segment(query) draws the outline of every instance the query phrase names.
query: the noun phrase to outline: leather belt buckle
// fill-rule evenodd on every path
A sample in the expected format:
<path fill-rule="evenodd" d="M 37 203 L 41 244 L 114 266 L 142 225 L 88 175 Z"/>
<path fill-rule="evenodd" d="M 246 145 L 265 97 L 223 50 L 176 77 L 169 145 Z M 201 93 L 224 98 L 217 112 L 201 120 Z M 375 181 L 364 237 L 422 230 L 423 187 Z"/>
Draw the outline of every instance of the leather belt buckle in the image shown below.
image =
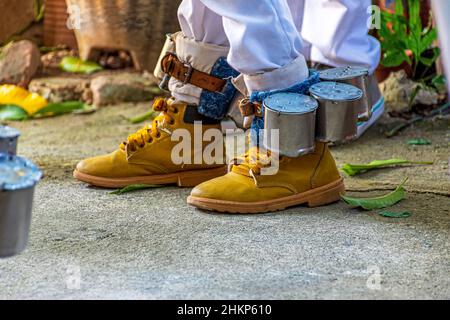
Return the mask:
<path fill-rule="evenodd" d="M 184 85 L 189 84 L 193 73 L 194 69 L 191 64 L 187 63 L 183 63 L 183 66 L 188 69 L 184 74 L 185 78 L 183 82 Z"/>
<path fill-rule="evenodd" d="M 167 52 L 166 56 L 165 56 L 161 62 L 161 69 L 164 73 L 163 79 L 161 81 L 159 85 L 160 89 L 165 90 L 169 90 L 168 85 L 171 78 L 171 73 L 172 73 L 175 66 L 175 64 L 174 60 L 177 56 L 175 54 L 171 52 Z M 167 58 L 167 65 L 165 65 L 165 61 Z"/>

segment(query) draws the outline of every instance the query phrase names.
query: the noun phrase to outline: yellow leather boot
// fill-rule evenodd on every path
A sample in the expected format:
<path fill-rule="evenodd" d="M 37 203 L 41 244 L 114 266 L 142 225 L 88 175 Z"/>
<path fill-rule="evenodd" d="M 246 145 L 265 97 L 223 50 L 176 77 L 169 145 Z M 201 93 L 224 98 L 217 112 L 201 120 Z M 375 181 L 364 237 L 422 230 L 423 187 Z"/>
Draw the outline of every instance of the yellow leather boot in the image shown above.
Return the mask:
<path fill-rule="evenodd" d="M 207 145 L 218 144 L 217 148 L 224 149 L 222 141 L 202 142 L 197 150 L 193 148 L 189 157 L 190 161 L 181 162 L 174 160 L 173 150 L 180 142 L 171 138 L 175 130 L 179 129 L 190 136 L 193 145 L 194 135 L 201 135 L 200 140 L 208 129 L 220 130 L 220 121 L 205 117 L 199 114 L 196 107 L 171 99 L 167 100 L 157 99 L 154 104 L 154 110 L 162 112 L 154 120 L 151 127 L 145 127 L 136 133 L 129 136 L 126 142 L 122 143 L 119 149 L 110 154 L 83 160 L 78 164 L 74 173 L 74 177 L 79 180 L 95 186 L 110 188 L 119 188 L 134 184 L 149 184 L 153 185 L 170 184 L 176 184 L 183 187 L 191 187 L 208 180 L 225 174 L 227 170 L 224 159 L 213 164 L 206 164 L 203 158 L 203 151 Z M 198 129 L 194 129 L 194 121 L 202 121 L 202 126 L 197 125 Z"/>
<path fill-rule="evenodd" d="M 122 143 L 119 149 L 108 155 L 87 159 L 79 163 L 74 173 L 76 179 L 101 187 L 117 188 L 135 184 L 175 184 L 186 187 L 193 186 L 226 173 L 225 149 L 220 123 L 232 101 L 236 91 L 230 80 L 239 74 L 225 61 L 230 47 L 205 43 L 186 37 L 181 31 L 169 36 L 154 74 L 162 80 L 161 87 L 168 89 L 173 98 L 166 100 L 159 99 L 155 101 L 154 109 L 162 112 L 153 122 L 151 127 L 146 127 L 129 136 L 126 142 Z M 200 125 L 195 123 L 202 121 Z"/>
<path fill-rule="evenodd" d="M 314 153 L 295 158 L 281 157 L 279 161 L 279 171 L 274 175 L 262 175 L 263 169 L 270 164 L 266 155 L 259 154 L 256 149 L 251 149 L 240 164 L 231 165 L 231 171 L 225 175 L 203 183 L 194 188 L 188 199 L 188 203 L 199 208 L 212 211 L 235 213 L 261 213 L 281 210 L 293 206 L 305 204 L 310 207 L 325 205 L 339 200 L 341 194 L 345 192 L 345 187 L 334 160 L 326 144 L 318 142 Z"/>

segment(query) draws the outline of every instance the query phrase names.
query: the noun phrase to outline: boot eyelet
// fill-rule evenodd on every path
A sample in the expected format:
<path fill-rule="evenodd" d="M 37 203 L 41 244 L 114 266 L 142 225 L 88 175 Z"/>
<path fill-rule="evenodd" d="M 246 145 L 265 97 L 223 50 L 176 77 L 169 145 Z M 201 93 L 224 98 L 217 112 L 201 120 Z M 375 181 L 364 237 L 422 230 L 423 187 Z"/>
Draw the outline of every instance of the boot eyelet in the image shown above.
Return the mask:
<path fill-rule="evenodd" d="M 169 122 L 170 125 L 174 125 L 175 124 L 175 120 L 173 119 L 172 118 Z"/>
<path fill-rule="evenodd" d="M 158 132 L 156 135 L 156 139 L 157 137 L 158 139 L 161 137 L 161 133 Z"/>
<path fill-rule="evenodd" d="M 150 144 L 153 142 L 153 139 L 151 138 L 146 142 Z"/>
<path fill-rule="evenodd" d="M 173 113 L 176 114 L 179 112 L 178 108 L 174 108 Z"/>

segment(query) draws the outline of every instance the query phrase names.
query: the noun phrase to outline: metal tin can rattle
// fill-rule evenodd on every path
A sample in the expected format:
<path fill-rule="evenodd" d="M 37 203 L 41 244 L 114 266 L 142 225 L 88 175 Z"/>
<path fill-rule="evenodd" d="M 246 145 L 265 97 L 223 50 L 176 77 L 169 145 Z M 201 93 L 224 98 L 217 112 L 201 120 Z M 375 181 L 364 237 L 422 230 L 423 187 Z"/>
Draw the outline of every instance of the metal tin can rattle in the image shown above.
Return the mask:
<path fill-rule="evenodd" d="M 318 102 L 309 96 L 293 93 L 278 93 L 270 96 L 264 100 L 265 127 L 268 138 L 264 140 L 265 147 L 284 156 L 295 157 L 313 152 L 315 148 L 315 135 L 316 111 L 318 107 Z M 279 129 L 279 140 L 278 147 L 272 144 L 272 129 Z"/>
<path fill-rule="evenodd" d="M 310 92 L 313 97 L 319 101 L 319 107 L 317 111 L 316 134 L 317 141 L 327 142 L 340 143 L 355 139 L 357 135 L 358 109 L 359 102 L 363 95 L 362 91 L 354 86 L 342 83 L 332 82 L 320 82 L 310 87 Z"/>
<path fill-rule="evenodd" d="M 17 148 L 18 139 L 20 135 L 19 131 L 13 128 L 5 126 L 0 126 L 0 153 L 4 153 L 14 155 L 16 154 Z"/>
<path fill-rule="evenodd" d="M 345 83 L 352 85 L 362 90 L 363 94 L 363 98 L 359 102 L 357 106 L 358 114 L 358 121 L 367 121 L 371 118 L 372 114 L 372 107 L 373 103 L 370 92 L 369 71 L 367 68 L 354 66 L 347 66 L 345 67 L 341 67 L 329 69 L 324 70 L 319 72 L 321 80 L 326 81 Z"/>
<path fill-rule="evenodd" d="M 7 257 L 12 256 L 21 252 L 25 249 L 27 244 L 31 220 L 33 197 L 35 186 L 41 178 L 42 174 L 40 170 L 30 161 L 20 157 L 2 153 L 0 156 L 0 257 Z"/>

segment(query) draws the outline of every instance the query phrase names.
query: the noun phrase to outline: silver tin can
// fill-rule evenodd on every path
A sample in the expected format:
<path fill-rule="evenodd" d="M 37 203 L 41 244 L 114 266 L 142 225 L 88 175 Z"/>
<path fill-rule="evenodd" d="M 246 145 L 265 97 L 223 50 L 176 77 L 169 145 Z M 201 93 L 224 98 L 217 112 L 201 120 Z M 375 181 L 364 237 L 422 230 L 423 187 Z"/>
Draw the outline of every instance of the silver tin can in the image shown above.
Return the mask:
<path fill-rule="evenodd" d="M 36 184 L 40 179 L 42 175 L 41 171 L 30 161 L 20 157 L 4 154 L 0 154 L 0 257 L 9 257 L 17 254 L 23 251 L 26 247 L 28 240 L 32 212 L 32 208 L 34 189 Z"/>
<path fill-rule="evenodd" d="M 17 147 L 18 139 L 20 135 L 19 131 L 13 128 L 5 126 L 0 126 L 0 153 L 5 153 L 13 155 L 15 155 L 17 151 Z"/>
<path fill-rule="evenodd" d="M 317 141 L 326 142 L 341 143 L 355 139 L 357 135 L 357 129 L 358 115 L 357 108 L 362 97 L 363 93 L 360 89 L 348 84 L 333 82 L 321 82 L 314 85 L 310 88 L 310 92 L 313 97 L 319 101 L 319 107 L 317 111 L 316 134 Z"/>
<path fill-rule="evenodd" d="M 372 106 L 374 102 L 371 98 L 370 90 L 369 71 L 367 68 L 354 66 L 347 66 L 345 67 L 341 67 L 329 69 L 324 70 L 319 72 L 321 80 L 326 81 L 346 83 L 354 86 L 362 90 L 363 94 L 363 97 L 360 101 L 357 106 L 358 110 L 358 120 L 363 122 L 367 121 L 371 118 L 372 114 Z"/>
<path fill-rule="evenodd" d="M 309 96 L 293 93 L 278 93 L 270 96 L 264 100 L 265 131 L 267 138 L 262 142 L 266 148 L 281 155 L 292 157 L 296 157 L 313 152 L 315 148 L 315 134 L 316 112 L 318 106 L 318 102 Z M 273 129 L 278 129 L 279 138 L 278 147 L 272 141 Z"/>

